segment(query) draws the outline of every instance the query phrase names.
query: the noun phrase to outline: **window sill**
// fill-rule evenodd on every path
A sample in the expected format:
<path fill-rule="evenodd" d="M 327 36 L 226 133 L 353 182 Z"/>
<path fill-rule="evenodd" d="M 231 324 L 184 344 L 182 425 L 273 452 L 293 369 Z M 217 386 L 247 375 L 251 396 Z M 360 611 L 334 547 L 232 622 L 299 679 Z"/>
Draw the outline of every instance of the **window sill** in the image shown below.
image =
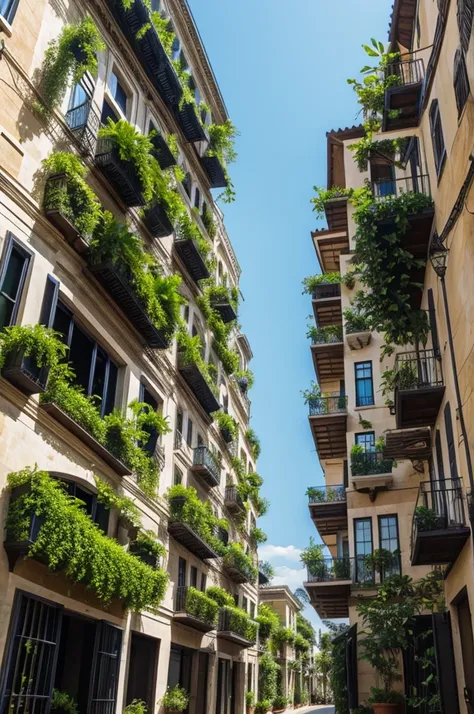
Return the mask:
<path fill-rule="evenodd" d="M 376 405 L 374 404 L 370 404 L 372 405 L 358 406 L 354 407 L 354 411 L 361 411 L 368 410 L 376 408 Z"/>
<path fill-rule="evenodd" d="M 1 15 L 0 16 L 0 31 L 5 33 L 8 37 L 11 37 L 13 33 L 12 27 L 8 21 Z"/>

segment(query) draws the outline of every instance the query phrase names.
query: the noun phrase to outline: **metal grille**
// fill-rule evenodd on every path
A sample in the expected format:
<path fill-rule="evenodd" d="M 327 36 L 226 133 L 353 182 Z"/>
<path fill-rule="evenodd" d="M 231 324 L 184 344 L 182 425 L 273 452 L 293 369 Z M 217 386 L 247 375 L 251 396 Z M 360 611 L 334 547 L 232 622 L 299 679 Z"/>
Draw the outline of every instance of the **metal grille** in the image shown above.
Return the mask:
<path fill-rule="evenodd" d="M 402 390 L 416 389 L 427 387 L 443 386 L 443 379 L 441 363 L 434 350 L 420 350 L 418 351 L 401 353 L 397 354 L 395 363 L 396 381 L 397 387 Z"/>
<path fill-rule="evenodd" d="M 242 499 L 236 487 L 228 486 L 225 491 L 225 500 L 237 504 L 240 508 L 244 508 Z"/>
<path fill-rule="evenodd" d="M 1 705 L 1 714 L 45 714 L 49 707 L 57 656 L 62 616 L 62 609 L 20 593 L 14 613 L 15 626 L 11 656 L 7 668 Z"/>
<path fill-rule="evenodd" d="M 342 325 L 332 327 L 330 331 L 326 328 L 315 330 L 312 336 L 312 344 L 328 344 L 339 343 L 343 341 L 343 330 Z"/>
<path fill-rule="evenodd" d="M 466 521 L 461 481 L 456 478 L 437 481 L 421 483 L 416 504 L 413 522 L 413 535 L 415 539 L 418 531 L 441 530 L 463 527 Z M 429 510 L 428 517 L 418 516 L 416 510 L 421 507 Z"/>
<path fill-rule="evenodd" d="M 219 466 L 213 456 L 209 450 L 206 446 L 198 446 L 194 451 L 193 464 L 196 466 L 202 466 L 206 467 L 211 474 L 212 474 L 216 481 L 220 481 L 220 470 Z"/>
<path fill-rule="evenodd" d="M 94 153 L 98 132 L 100 125 L 100 120 L 98 112 L 92 106 L 92 99 L 87 99 L 83 104 L 68 111 L 65 118 L 68 125 L 77 138 L 82 148 L 86 149 L 88 153 Z"/>
<path fill-rule="evenodd" d="M 321 416 L 326 414 L 341 413 L 347 413 L 347 396 L 338 394 L 332 396 L 313 398 L 308 401 L 309 411 L 309 416 Z"/>
<path fill-rule="evenodd" d="M 423 59 L 412 59 L 410 60 L 404 60 L 388 64 L 386 70 L 386 77 L 396 76 L 397 80 L 394 86 L 404 86 L 412 84 L 416 84 L 423 81 L 425 74 Z"/>
<path fill-rule="evenodd" d="M 102 621 L 98 627 L 95 646 L 92 683 L 88 710 L 88 714 L 114 714 L 115 710 L 120 660 L 121 640 L 122 635 L 120 630 Z"/>
<path fill-rule="evenodd" d="M 362 585 L 369 587 L 380 583 L 386 577 L 401 573 L 401 556 L 397 553 L 393 553 L 393 562 L 387 570 L 387 572 L 382 571 L 378 572 L 375 568 L 373 563 L 370 559 L 370 555 L 360 555 L 352 557 L 324 558 L 321 562 L 312 564 L 307 570 L 307 582 L 312 583 L 318 583 L 344 581 L 350 581 L 355 584 Z"/>

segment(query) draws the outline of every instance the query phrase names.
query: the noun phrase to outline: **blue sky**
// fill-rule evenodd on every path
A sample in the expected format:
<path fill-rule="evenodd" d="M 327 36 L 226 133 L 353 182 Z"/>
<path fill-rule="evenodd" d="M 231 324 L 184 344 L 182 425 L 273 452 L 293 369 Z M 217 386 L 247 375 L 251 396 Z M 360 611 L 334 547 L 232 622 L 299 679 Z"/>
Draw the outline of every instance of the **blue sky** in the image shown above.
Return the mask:
<path fill-rule="evenodd" d="M 358 108 L 347 77 L 355 77 L 366 62 L 361 45 L 373 37 L 386 42 L 392 0 L 259 0 L 189 0 L 189 1 L 232 120 L 241 133 L 237 143 L 238 159 L 231 172 L 237 193 L 236 203 L 224 208 L 227 228 L 243 270 L 241 288 L 245 299 L 240 312 L 241 323 L 253 349 L 256 382 L 252 392 L 252 426 L 263 441 L 259 470 L 265 480 L 264 493 L 271 502 L 270 512 L 260 523 L 269 536 L 262 554 L 277 566 L 278 582 L 284 577 L 293 590 L 301 581 L 299 554 L 311 535 L 319 538 L 309 517 L 305 489 L 323 482 L 300 391 L 315 378 L 306 333 L 307 317 L 312 310 L 309 298 L 301 294 L 301 279 L 319 269 L 309 233 L 317 224 L 309 202 L 314 185 L 326 185 L 326 131 L 359 123 Z M 312 607 L 304 613 L 318 623 Z"/>

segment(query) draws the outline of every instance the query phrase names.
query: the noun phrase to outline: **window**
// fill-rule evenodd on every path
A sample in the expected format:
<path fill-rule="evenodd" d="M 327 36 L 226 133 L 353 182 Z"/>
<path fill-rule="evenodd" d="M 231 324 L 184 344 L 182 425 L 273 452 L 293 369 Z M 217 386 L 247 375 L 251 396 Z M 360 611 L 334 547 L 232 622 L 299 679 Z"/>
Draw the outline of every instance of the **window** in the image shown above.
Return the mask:
<path fill-rule="evenodd" d="M 74 86 L 72 90 L 66 119 L 69 127 L 73 130 L 83 127 L 87 124 L 87 122 L 89 111 L 89 100 L 90 98 L 83 84 L 80 82 Z"/>
<path fill-rule="evenodd" d="M 18 0 L 0 0 L 0 13 L 8 23 L 12 23 L 16 13 L 18 5 Z"/>
<path fill-rule="evenodd" d="M 72 364 L 75 374 L 75 383 L 83 387 L 85 394 L 98 398 L 98 405 L 102 417 L 108 414 L 114 409 L 118 373 L 118 369 L 103 348 L 78 325 L 72 312 L 62 303 L 58 301 L 53 324 L 53 328 L 64 336 L 64 342 L 69 346 L 68 361 Z"/>
<path fill-rule="evenodd" d="M 250 616 L 253 620 L 255 618 L 256 608 L 255 604 L 252 600 L 250 603 Z"/>
<path fill-rule="evenodd" d="M 179 557 L 178 566 L 178 587 L 182 587 L 186 585 L 186 571 L 187 565 L 186 560 L 181 557 Z"/>
<path fill-rule="evenodd" d="M 247 597 L 243 596 L 242 601 L 242 608 L 246 613 L 248 610 L 248 601 Z"/>
<path fill-rule="evenodd" d="M 465 59 L 462 51 L 459 47 L 455 54 L 454 63 L 454 76 L 453 74 L 454 87 L 458 116 L 460 117 L 469 96 L 470 89 Z"/>
<path fill-rule="evenodd" d="M 186 172 L 185 175 L 184 179 L 182 181 L 182 185 L 188 197 L 191 198 L 192 188 L 192 180 L 191 176 L 189 172 Z"/>
<path fill-rule="evenodd" d="M 372 364 L 371 360 L 366 362 L 360 362 L 355 364 L 356 403 L 357 407 L 372 405 L 374 404 L 374 396 L 372 374 Z"/>
<path fill-rule="evenodd" d="M 388 551 L 392 553 L 399 552 L 400 548 L 398 526 L 398 520 L 397 515 L 390 515 L 388 516 L 379 516 L 378 522 L 379 528 L 379 538 L 380 548 Z M 395 558 L 392 564 L 386 568 L 384 568 L 381 574 L 382 579 L 394 575 L 400 575 L 400 562 L 398 558 Z"/>
<path fill-rule="evenodd" d="M 151 456 L 155 455 L 159 437 L 158 431 L 156 429 L 149 427 L 145 427 L 144 430 L 149 433 L 149 439 L 142 449 Z M 139 401 L 150 406 L 153 411 L 157 412 L 159 404 L 155 398 L 143 384 L 140 384 L 140 394 Z"/>
<path fill-rule="evenodd" d="M 440 430 L 438 428 L 436 431 L 435 445 L 437 466 L 438 470 L 438 479 L 441 483 L 445 481 L 445 476 L 443 454 L 442 447 Z"/>
<path fill-rule="evenodd" d="M 252 692 L 253 692 L 253 664 L 249 662 L 247 666 L 247 691 Z"/>
<path fill-rule="evenodd" d="M 106 535 L 108 531 L 109 510 L 105 508 L 103 504 L 99 503 L 97 499 L 97 495 L 75 482 L 60 479 L 64 484 L 68 494 L 82 502 L 85 511 Z"/>
<path fill-rule="evenodd" d="M 429 116 L 430 120 L 430 127 L 433 149 L 436 170 L 438 178 L 440 177 L 444 164 L 446 156 L 446 152 L 443 133 L 438 100 L 434 99 L 431 104 Z"/>
<path fill-rule="evenodd" d="M 182 483 L 183 479 L 183 473 L 179 468 L 175 466 L 174 470 L 174 474 L 173 481 L 174 485 L 179 485 Z"/>
<path fill-rule="evenodd" d="M 0 329 L 15 324 L 31 258 L 31 254 L 16 242 L 11 234 L 8 234 L 2 269 L 0 275 Z"/>
<path fill-rule="evenodd" d="M 372 573 L 368 571 L 365 565 L 365 556 L 372 554 L 373 549 L 372 538 L 372 518 L 354 519 L 356 570 L 356 581 L 360 583 L 372 580 L 373 578 Z"/>
<path fill-rule="evenodd" d="M 472 29 L 474 9 L 474 4 L 473 0 L 458 0 L 457 7 L 457 19 L 461 44 L 462 49 L 464 53 L 467 53 L 469 47 Z"/>
<path fill-rule="evenodd" d="M 450 404 L 446 403 L 444 410 L 444 417 L 446 434 L 448 449 L 448 454 L 450 470 L 451 479 L 456 480 L 458 479 L 458 475 L 456 457 L 456 452 L 451 413 Z M 452 489 L 456 484 L 451 484 Z"/>
<path fill-rule="evenodd" d="M 200 199 L 201 201 L 200 191 L 198 187 L 195 188 L 194 202 L 194 206 L 199 210 L 200 206 Z"/>
<path fill-rule="evenodd" d="M 199 433 L 198 432 L 197 439 L 197 446 L 199 447 L 204 446 L 204 440 L 201 434 Z"/>
<path fill-rule="evenodd" d="M 187 429 L 186 442 L 189 447 L 192 447 L 193 439 L 193 424 L 192 420 L 188 417 Z"/>
<path fill-rule="evenodd" d="M 239 597 L 238 593 L 236 593 L 232 596 L 234 597 L 235 606 L 238 607 L 239 603 Z"/>
<path fill-rule="evenodd" d="M 161 2 L 160 0 L 151 0 L 151 8 L 152 12 L 160 12 Z"/>
<path fill-rule="evenodd" d="M 355 441 L 356 445 L 359 445 L 363 447 L 365 452 L 373 452 L 375 449 L 375 432 L 362 432 L 355 434 Z"/>
<path fill-rule="evenodd" d="M 198 571 L 196 567 L 195 566 L 191 566 L 190 571 L 190 586 L 197 588 Z"/>
<path fill-rule="evenodd" d="M 108 118 L 115 122 L 118 121 L 119 118 L 117 114 L 106 100 L 104 100 L 101 117 L 101 124 L 108 124 Z"/>
<path fill-rule="evenodd" d="M 176 61 L 179 57 L 181 51 L 180 42 L 177 36 L 176 35 L 173 41 L 171 55 L 172 60 Z"/>
<path fill-rule="evenodd" d="M 202 573 L 201 576 L 201 584 L 200 588 L 202 592 L 205 592 L 206 591 L 207 583 L 207 575 L 204 573 Z"/>
<path fill-rule="evenodd" d="M 125 90 L 121 84 L 116 74 L 112 71 L 109 77 L 109 81 L 108 85 L 110 93 L 113 97 L 120 108 L 125 115 L 127 111 L 127 94 Z"/>

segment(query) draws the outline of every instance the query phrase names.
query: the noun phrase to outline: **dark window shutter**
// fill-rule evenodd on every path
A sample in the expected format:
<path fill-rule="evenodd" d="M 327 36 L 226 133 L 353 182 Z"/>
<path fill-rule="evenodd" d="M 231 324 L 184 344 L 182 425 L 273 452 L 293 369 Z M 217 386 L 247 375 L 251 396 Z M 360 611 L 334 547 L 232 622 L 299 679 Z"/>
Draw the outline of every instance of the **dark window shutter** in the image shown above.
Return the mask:
<path fill-rule="evenodd" d="M 451 479 L 458 479 L 455 445 L 451 411 L 449 402 L 447 403 L 444 410 L 444 417 L 448 448 Z"/>
<path fill-rule="evenodd" d="M 438 473 L 438 480 L 444 482 L 445 480 L 445 476 L 443 456 L 442 449 L 441 439 L 441 435 L 439 429 L 436 432 L 435 444 Z"/>
<path fill-rule="evenodd" d="M 428 291 L 428 304 L 429 320 L 431 332 L 433 350 L 436 357 L 440 356 L 440 350 L 436 318 L 436 312 L 434 303 L 433 290 L 430 288 Z"/>
<path fill-rule="evenodd" d="M 453 72 L 454 89 L 458 114 L 458 118 L 461 114 L 468 99 L 470 89 L 465 60 L 462 50 L 458 48 L 455 54 L 454 63 L 454 74 Z"/>
<path fill-rule="evenodd" d="M 348 702 L 350 710 L 357 708 L 359 704 L 358 697 L 358 669 L 357 646 L 357 623 L 347 631 L 346 648 L 346 664 L 347 680 Z"/>
<path fill-rule="evenodd" d="M 346 458 L 343 462 L 343 473 L 344 485 L 347 489 L 348 485 L 348 462 Z"/>
<path fill-rule="evenodd" d="M 49 275 L 47 277 L 41 310 L 40 319 L 40 324 L 48 328 L 53 326 L 59 292 L 60 283 L 53 276 Z"/>
<path fill-rule="evenodd" d="M 435 647 L 435 654 L 439 691 L 441 702 L 441 710 L 442 714 L 459 714 L 459 706 L 454 654 L 451 627 L 450 615 L 447 611 L 446 613 L 436 613 L 432 615 L 433 620 L 433 631 Z"/>
<path fill-rule="evenodd" d="M 115 712 L 121 655 L 122 631 L 118 628 L 102 620 L 97 626 L 93 656 L 89 694 L 88 714 L 111 714 Z"/>
<path fill-rule="evenodd" d="M 461 44 L 462 49 L 464 53 L 467 53 L 470 41 L 473 21 L 473 0 L 458 0 L 457 7 L 457 19 Z"/>

